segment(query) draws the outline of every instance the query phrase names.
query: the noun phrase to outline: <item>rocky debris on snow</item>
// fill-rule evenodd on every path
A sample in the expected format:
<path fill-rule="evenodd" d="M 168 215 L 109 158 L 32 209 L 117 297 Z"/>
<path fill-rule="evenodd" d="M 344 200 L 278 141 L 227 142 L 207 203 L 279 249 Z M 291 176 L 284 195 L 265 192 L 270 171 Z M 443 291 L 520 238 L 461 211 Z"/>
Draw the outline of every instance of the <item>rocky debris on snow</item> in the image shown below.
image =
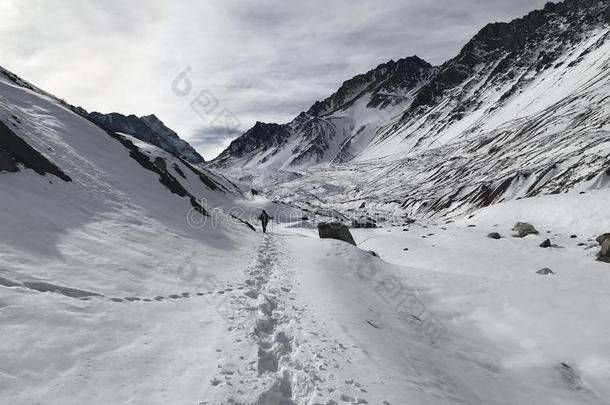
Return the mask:
<path fill-rule="evenodd" d="M 541 269 L 536 272 L 537 274 L 548 275 L 555 274 L 551 269 L 547 268 L 542 268 L 544 269 Z"/>
<path fill-rule="evenodd" d="M 571 240 L 572 239 L 574 239 L 578 238 L 578 236 L 574 234 L 572 235 L 570 235 Z"/>
<path fill-rule="evenodd" d="M 487 235 L 488 238 L 495 239 L 501 239 L 501 235 L 497 232 L 492 232 Z"/>
<path fill-rule="evenodd" d="M 517 222 L 512 229 L 512 230 L 516 232 L 516 234 L 512 235 L 515 237 L 522 238 L 528 235 L 533 234 L 539 234 L 539 233 L 534 226 L 528 223 L 524 222 Z"/>
<path fill-rule="evenodd" d="M 601 246 L 601 250 L 598 254 L 598 260 L 603 262 L 610 263 L 610 233 L 604 233 L 596 238 L 596 240 Z"/>
<path fill-rule="evenodd" d="M 375 220 L 374 219 L 369 217 L 364 216 L 359 218 L 352 220 L 352 227 L 355 228 L 365 228 L 369 229 L 373 228 L 377 228 L 377 224 Z"/>
<path fill-rule="evenodd" d="M 542 248 L 548 248 L 552 246 L 550 239 L 545 239 L 539 246 Z"/>
<path fill-rule="evenodd" d="M 339 222 L 333 222 L 329 223 L 323 222 L 318 225 L 319 238 L 328 238 L 340 240 L 351 244 L 356 246 L 355 240 L 353 238 L 347 226 Z"/>
<path fill-rule="evenodd" d="M 375 257 L 379 257 L 379 255 L 377 254 L 378 253 L 372 250 L 367 251 L 370 252 L 368 253 Z"/>
<path fill-rule="evenodd" d="M 362 202 L 362 203 L 359 208 L 362 209 L 364 209 L 366 206 L 366 202 Z"/>

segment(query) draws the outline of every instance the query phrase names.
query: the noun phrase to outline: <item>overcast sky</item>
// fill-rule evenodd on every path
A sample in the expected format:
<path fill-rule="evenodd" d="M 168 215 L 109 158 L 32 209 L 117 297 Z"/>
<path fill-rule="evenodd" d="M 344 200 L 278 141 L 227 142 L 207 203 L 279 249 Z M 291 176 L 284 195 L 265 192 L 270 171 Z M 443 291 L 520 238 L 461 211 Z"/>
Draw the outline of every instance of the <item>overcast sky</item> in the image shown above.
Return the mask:
<path fill-rule="evenodd" d="M 439 64 L 456 55 L 464 44 L 488 22 L 511 20 L 545 4 L 545 0 L 306 0 L 300 2 L 281 0 L 182 0 L 1 0 L 0 5 L 0 64 L 38 86 L 87 110 L 142 115 L 153 113 L 192 144 L 208 159 L 217 155 L 232 139 L 258 121 L 286 123 L 314 102 L 331 94 L 342 82 L 383 62 L 416 54 L 434 64 Z M 236 130 L 217 130 L 213 120 L 221 113 L 227 124 L 240 123 Z M 190 107 L 194 99 L 198 113 Z"/>

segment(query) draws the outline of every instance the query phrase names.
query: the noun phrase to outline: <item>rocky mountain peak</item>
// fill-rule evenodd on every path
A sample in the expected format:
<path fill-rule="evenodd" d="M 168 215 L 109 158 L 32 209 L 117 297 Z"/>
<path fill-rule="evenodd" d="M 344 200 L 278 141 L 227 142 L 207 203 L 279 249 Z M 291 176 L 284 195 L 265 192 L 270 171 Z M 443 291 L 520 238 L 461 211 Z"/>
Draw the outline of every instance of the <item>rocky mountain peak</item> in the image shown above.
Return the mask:
<path fill-rule="evenodd" d="M 84 115 L 90 120 L 107 131 L 124 133 L 165 150 L 176 157 L 181 157 L 193 164 L 200 164 L 205 162 L 202 156 L 189 144 L 180 138 L 177 133 L 166 126 L 158 117 L 153 114 L 140 117 L 133 114 L 125 115 L 116 112 L 105 114 L 97 112 L 92 112 Z"/>
<path fill-rule="evenodd" d="M 357 99 L 364 94 L 370 93 L 374 96 L 378 94 L 389 94 L 398 89 L 407 90 L 412 88 L 433 71 L 433 66 L 417 56 L 412 56 L 395 61 L 391 60 L 378 66 L 364 74 L 358 75 L 344 82 L 339 89 L 325 100 L 314 103 L 307 113 L 314 116 L 324 116 L 339 110 L 347 108 Z M 371 106 L 376 106 L 383 103 L 378 100 Z"/>

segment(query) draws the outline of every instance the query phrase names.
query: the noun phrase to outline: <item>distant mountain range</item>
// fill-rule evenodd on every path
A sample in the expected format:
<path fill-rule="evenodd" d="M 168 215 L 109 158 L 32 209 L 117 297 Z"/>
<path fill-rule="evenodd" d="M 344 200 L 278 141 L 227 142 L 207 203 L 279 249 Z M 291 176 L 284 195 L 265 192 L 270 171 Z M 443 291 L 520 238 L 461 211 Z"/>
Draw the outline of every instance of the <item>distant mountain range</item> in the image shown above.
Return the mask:
<path fill-rule="evenodd" d="M 431 212 L 456 212 L 504 200 L 544 193 L 564 192 L 576 188 L 607 184 L 610 171 L 610 0 L 566 0 L 561 3 L 549 3 L 542 9 L 510 22 L 488 24 L 469 41 L 455 58 L 435 67 L 417 57 L 391 61 L 345 82 L 330 98 L 317 103 L 285 125 L 258 123 L 236 140 L 210 164 L 214 167 L 235 171 L 269 169 L 297 170 L 340 166 L 347 171 L 357 172 L 351 188 L 341 190 L 354 201 L 375 201 L 391 210 L 399 209 L 416 215 Z"/>

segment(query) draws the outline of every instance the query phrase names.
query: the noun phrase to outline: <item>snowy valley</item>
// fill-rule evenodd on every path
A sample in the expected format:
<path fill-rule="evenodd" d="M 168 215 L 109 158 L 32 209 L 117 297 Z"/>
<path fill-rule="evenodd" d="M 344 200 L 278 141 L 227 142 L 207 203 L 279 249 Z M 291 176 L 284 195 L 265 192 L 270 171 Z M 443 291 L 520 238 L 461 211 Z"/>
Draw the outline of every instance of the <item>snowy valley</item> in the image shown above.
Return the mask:
<path fill-rule="evenodd" d="M 415 56 L 389 62 L 345 82 L 338 91 L 286 124 L 257 123 L 210 163 L 154 115 L 99 114 L 73 106 L 0 67 L 0 404 L 223 404 L 250 405 L 431 404 L 435 405 L 606 404 L 610 402 L 610 73 L 610 1 L 565 0 L 509 23 L 490 24 L 474 37 L 455 58 L 437 67 Z M 318 224 L 333 222 L 350 232 L 355 243 L 320 237 Z M 259 216 L 264 208 L 272 218 L 267 234 L 261 231 Z"/>

